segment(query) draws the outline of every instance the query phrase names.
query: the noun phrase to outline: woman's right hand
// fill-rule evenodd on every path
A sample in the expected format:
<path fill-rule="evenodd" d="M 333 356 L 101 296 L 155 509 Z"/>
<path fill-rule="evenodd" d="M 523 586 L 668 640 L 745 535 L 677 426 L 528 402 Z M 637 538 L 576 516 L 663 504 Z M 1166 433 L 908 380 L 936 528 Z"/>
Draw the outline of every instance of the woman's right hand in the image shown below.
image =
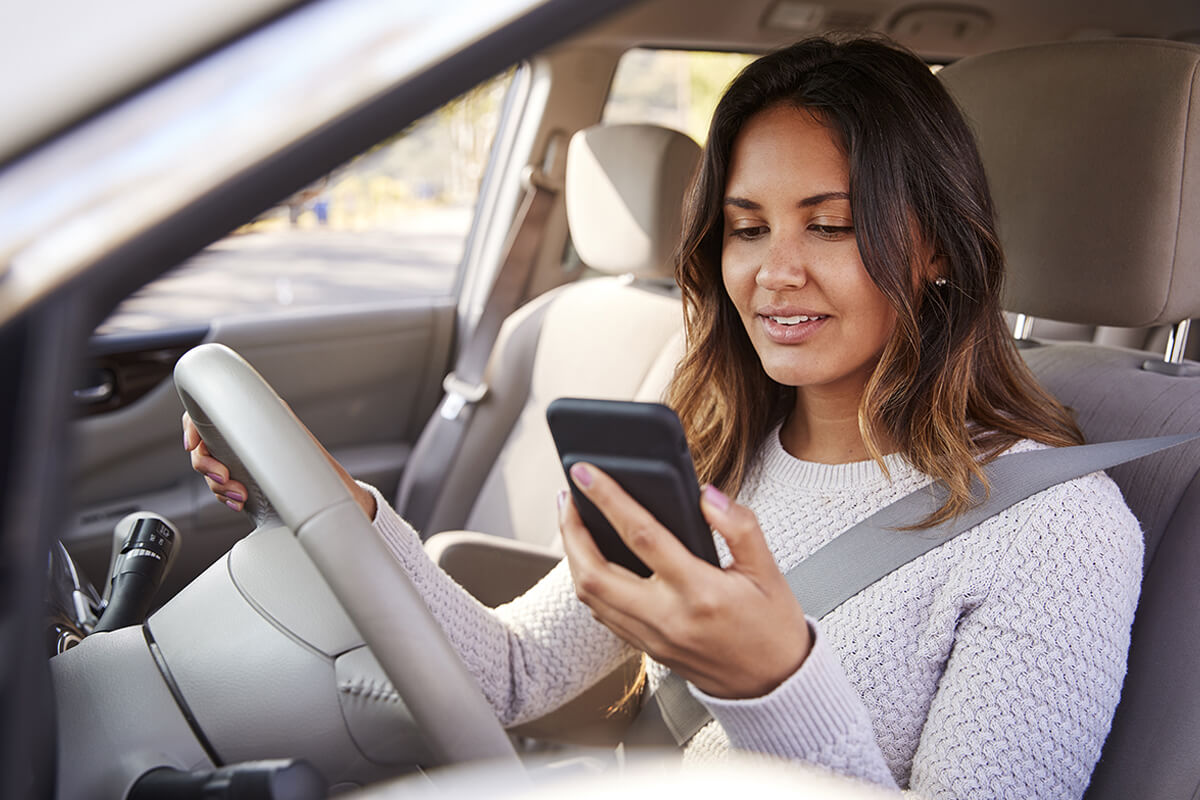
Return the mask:
<path fill-rule="evenodd" d="M 184 447 L 190 454 L 192 468 L 204 477 L 210 491 L 234 511 L 241 511 L 248 496 L 247 488 L 238 481 L 231 479 L 228 467 L 212 456 L 207 446 L 202 440 L 198 430 L 186 411 L 182 417 Z"/>
<path fill-rule="evenodd" d="M 242 511 L 248 495 L 246 487 L 230 477 L 228 467 L 212 456 L 189 415 L 185 412 L 182 417 L 184 447 L 190 454 L 192 468 L 204 477 L 210 491 L 220 500 L 235 511 Z M 374 495 L 356 483 L 352 477 L 309 432 L 309 436 L 324 455 L 356 502 L 369 520 L 374 520 L 377 510 Z"/>

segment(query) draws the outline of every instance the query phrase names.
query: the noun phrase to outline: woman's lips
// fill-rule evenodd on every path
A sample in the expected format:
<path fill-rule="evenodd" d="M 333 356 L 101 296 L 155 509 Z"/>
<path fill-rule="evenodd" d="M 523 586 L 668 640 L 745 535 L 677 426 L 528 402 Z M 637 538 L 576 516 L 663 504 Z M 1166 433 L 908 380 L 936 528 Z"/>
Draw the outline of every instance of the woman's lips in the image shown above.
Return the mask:
<path fill-rule="evenodd" d="M 798 344 L 805 341 L 817 333 L 820 328 L 831 318 L 827 315 L 807 314 L 760 314 L 759 319 L 763 330 L 769 340 L 781 344 Z"/>

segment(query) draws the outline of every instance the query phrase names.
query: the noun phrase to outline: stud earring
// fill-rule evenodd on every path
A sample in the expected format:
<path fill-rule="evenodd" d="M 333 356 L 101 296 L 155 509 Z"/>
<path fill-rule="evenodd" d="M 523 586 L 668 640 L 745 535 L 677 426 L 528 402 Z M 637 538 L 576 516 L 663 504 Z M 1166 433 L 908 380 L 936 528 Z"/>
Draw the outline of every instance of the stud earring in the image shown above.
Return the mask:
<path fill-rule="evenodd" d="M 935 286 L 941 287 L 946 286 L 948 282 L 945 277 L 937 277 L 933 282 Z"/>

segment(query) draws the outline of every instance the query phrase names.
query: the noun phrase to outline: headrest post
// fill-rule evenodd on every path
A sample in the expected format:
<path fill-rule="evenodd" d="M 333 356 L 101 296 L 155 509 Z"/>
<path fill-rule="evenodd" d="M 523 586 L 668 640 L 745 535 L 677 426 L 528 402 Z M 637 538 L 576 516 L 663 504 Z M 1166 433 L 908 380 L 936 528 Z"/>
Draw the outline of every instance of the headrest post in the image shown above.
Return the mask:
<path fill-rule="evenodd" d="M 1200 377 L 1200 365 L 1187 362 L 1184 357 L 1190 325 L 1190 319 L 1186 319 L 1174 325 L 1171 330 L 1168 339 L 1164 360 L 1148 360 L 1142 363 L 1142 369 L 1176 377 Z"/>
<path fill-rule="evenodd" d="M 1173 364 L 1179 364 L 1183 362 L 1190 326 L 1190 319 L 1185 319 L 1174 326 L 1169 335 L 1166 349 L 1165 362 Z"/>
<path fill-rule="evenodd" d="M 1031 339 L 1035 318 L 1031 316 L 1021 313 L 1016 313 L 1013 330 L 1013 337 L 1019 341 L 1026 341 Z"/>

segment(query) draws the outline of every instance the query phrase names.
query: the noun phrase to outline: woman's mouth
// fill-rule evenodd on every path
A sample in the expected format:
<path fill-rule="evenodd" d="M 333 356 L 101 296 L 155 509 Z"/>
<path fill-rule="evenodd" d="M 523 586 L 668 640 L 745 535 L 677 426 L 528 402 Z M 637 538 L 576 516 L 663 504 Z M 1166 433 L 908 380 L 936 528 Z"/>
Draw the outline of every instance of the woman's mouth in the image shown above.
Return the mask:
<path fill-rule="evenodd" d="M 760 314 L 759 318 L 767 338 L 774 342 L 782 344 L 800 344 L 816 333 L 830 317 L 826 315 L 808 313 L 806 314 Z"/>
<path fill-rule="evenodd" d="M 826 318 L 826 315 L 806 315 L 782 316 L 769 315 L 769 319 L 779 324 L 788 326 L 811 321 L 815 321 Z"/>

